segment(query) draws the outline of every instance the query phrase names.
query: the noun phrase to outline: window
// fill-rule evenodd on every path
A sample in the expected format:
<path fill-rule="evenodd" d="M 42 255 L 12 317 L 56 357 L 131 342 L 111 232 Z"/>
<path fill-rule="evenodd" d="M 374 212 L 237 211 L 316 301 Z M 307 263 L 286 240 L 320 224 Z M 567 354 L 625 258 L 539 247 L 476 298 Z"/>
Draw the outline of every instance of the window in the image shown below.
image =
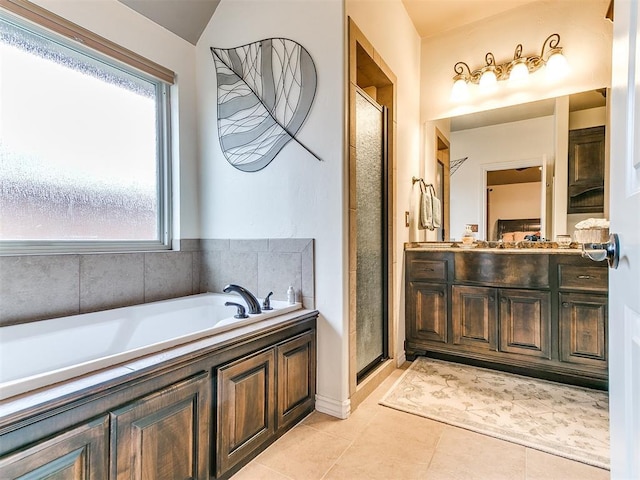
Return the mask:
<path fill-rule="evenodd" d="M 54 250 L 107 250 L 168 248 L 170 227 L 169 220 L 168 104 L 169 82 L 83 45 L 76 40 L 71 40 L 0 10 L 0 246 L 3 251 Z M 85 31 L 80 31 L 102 41 L 101 46 L 109 42 Z M 136 54 L 120 49 L 130 56 Z"/>

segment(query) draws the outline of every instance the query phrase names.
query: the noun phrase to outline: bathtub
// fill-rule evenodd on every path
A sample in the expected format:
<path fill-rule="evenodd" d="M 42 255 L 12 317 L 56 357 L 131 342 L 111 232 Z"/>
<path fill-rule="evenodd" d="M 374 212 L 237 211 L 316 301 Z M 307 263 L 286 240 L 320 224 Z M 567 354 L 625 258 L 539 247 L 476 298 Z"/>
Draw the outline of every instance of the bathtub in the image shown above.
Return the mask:
<path fill-rule="evenodd" d="M 236 308 L 223 305 L 227 300 L 245 304 L 238 295 L 206 293 L 191 296 L 139 305 L 10 326 L 0 327 L 0 400 L 66 380 L 143 356 L 230 330 L 302 308 L 299 303 L 291 305 L 280 301 L 271 301 L 273 309 L 244 319 L 235 319 Z"/>

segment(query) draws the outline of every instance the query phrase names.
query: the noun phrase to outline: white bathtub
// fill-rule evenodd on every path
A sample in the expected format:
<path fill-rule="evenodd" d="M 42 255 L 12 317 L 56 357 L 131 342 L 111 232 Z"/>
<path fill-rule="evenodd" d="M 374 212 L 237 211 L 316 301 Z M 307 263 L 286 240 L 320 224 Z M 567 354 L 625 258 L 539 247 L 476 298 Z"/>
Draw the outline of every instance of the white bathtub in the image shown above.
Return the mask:
<path fill-rule="evenodd" d="M 289 305 L 285 302 L 271 301 L 273 309 L 245 319 L 235 319 L 236 308 L 224 306 L 225 300 L 245 304 L 238 295 L 206 293 L 176 299 L 10 326 L 0 327 L 0 400 L 124 362 L 142 356 L 296 310 L 301 308 L 300 304 Z"/>

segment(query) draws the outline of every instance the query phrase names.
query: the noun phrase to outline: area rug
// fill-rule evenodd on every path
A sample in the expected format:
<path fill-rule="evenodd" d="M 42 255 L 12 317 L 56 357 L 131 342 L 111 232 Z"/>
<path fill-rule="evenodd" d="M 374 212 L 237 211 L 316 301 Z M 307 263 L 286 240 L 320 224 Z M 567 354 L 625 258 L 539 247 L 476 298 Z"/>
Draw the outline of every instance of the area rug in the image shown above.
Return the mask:
<path fill-rule="evenodd" d="M 602 468 L 609 469 L 609 424 L 607 392 L 571 386 L 465 365 L 418 357 L 380 401 L 382 405 L 425 417 Z"/>

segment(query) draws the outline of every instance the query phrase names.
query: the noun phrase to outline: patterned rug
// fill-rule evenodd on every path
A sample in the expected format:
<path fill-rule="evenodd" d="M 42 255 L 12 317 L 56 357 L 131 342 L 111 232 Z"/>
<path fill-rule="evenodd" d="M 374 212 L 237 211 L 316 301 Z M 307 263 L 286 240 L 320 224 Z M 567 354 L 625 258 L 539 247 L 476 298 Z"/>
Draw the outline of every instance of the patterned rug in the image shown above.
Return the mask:
<path fill-rule="evenodd" d="M 565 385 L 486 369 L 419 357 L 412 364 L 380 401 L 382 405 L 425 417 L 602 468 L 609 469 L 609 425 L 607 392 Z"/>

